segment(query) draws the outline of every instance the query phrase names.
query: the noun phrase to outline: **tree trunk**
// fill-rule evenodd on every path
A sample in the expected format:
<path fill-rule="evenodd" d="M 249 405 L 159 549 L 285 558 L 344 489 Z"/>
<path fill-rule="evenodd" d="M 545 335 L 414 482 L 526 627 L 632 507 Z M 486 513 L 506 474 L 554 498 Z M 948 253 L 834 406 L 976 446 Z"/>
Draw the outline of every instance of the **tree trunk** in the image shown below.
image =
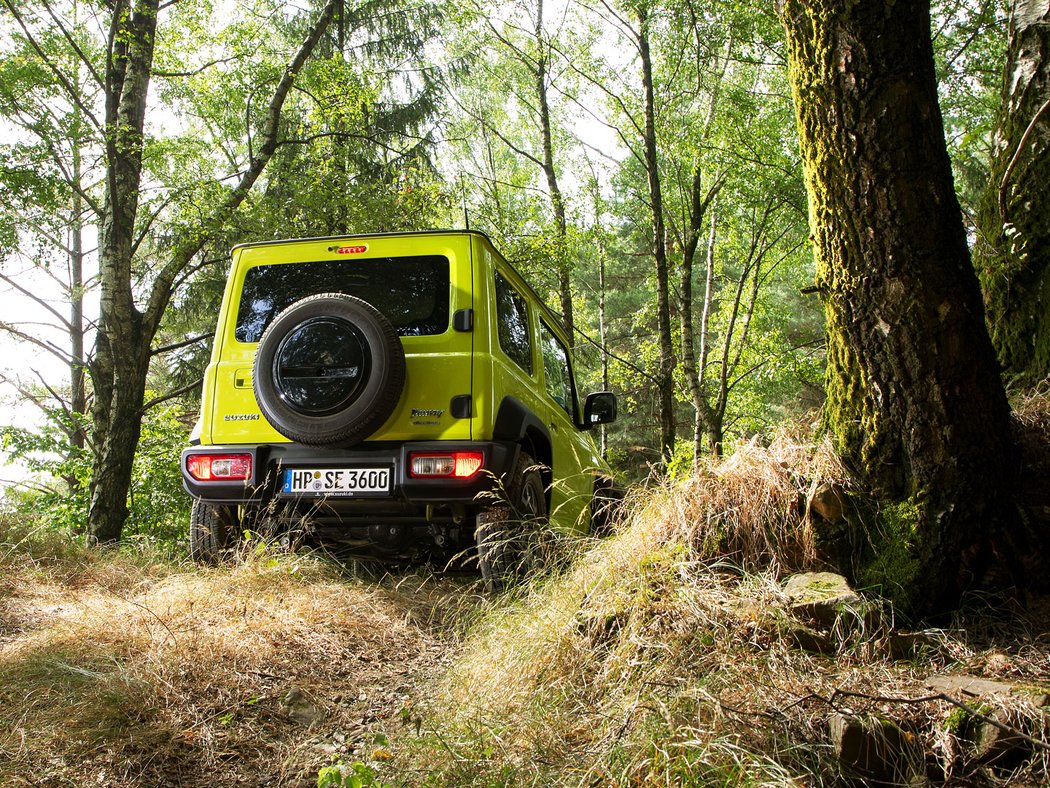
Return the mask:
<path fill-rule="evenodd" d="M 72 176 L 75 187 L 72 193 L 69 256 L 69 295 L 70 315 L 69 326 L 70 348 L 70 411 L 75 420 L 69 429 L 69 455 L 71 459 L 79 456 L 86 446 L 86 435 L 81 418 L 87 411 L 87 396 L 85 374 L 87 360 L 85 355 L 84 284 L 83 265 L 84 261 L 83 240 L 84 229 L 83 200 L 78 189 L 82 184 L 82 164 L 79 146 L 74 144 L 72 155 Z M 75 474 L 71 473 L 65 478 L 70 494 L 74 496 L 81 492 L 81 482 Z"/>
<path fill-rule="evenodd" d="M 537 10 L 535 24 L 535 33 L 537 52 L 535 73 L 542 147 L 542 167 L 550 196 L 555 222 L 555 229 L 558 242 L 558 282 L 562 321 L 571 349 L 575 343 L 573 305 L 567 237 L 567 222 L 563 195 L 558 182 L 553 153 L 553 138 L 547 89 L 548 69 L 547 54 L 543 36 L 543 0 L 537 0 Z"/>
<path fill-rule="evenodd" d="M 705 279 L 705 288 L 700 331 L 700 358 L 698 363 L 695 347 L 696 343 L 693 315 L 693 272 L 695 256 L 699 245 L 704 218 L 720 187 L 717 183 L 708 193 L 706 198 L 702 198 L 702 176 L 699 164 L 694 167 L 694 174 L 690 192 L 689 226 L 686 231 L 685 244 L 682 254 L 679 285 L 682 365 L 686 383 L 694 409 L 693 454 L 694 468 L 699 461 L 703 450 L 703 437 L 711 420 L 711 409 L 704 389 L 707 349 L 707 336 L 711 304 L 713 297 L 713 251 L 715 224 L 712 218 Z"/>
<path fill-rule="evenodd" d="M 862 564 L 853 568 L 854 580 L 879 585 L 909 613 L 923 616 L 955 606 L 967 584 L 978 577 L 1015 511 L 1012 484 L 1018 468 L 1009 435 L 1009 410 L 989 337 L 954 188 L 937 100 L 928 3 L 873 2 L 844 4 L 827 0 L 786 0 L 779 11 L 787 31 L 790 69 L 806 177 L 817 264 L 817 285 L 826 311 L 828 350 L 826 421 L 848 466 L 868 485 L 883 507 L 881 522 L 868 530 L 869 549 Z"/>
<path fill-rule="evenodd" d="M 647 9 L 642 5 L 637 8 L 638 29 L 637 34 L 642 72 L 644 99 L 643 159 L 647 174 L 650 206 L 653 228 L 653 250 L 657 283 L 657 303 L 658 337 L 660 353 L 660 367 L 657 373 L 660 423 L 660 452 L 665 461 L 673 454 L 676 431 L 674 381 L 675 359 L 671 326 L 670 291 L 663 207 L 655 124 L 655 103 L 652 64 L 649 42 L 649 24 Z"/>
<path fill-rule="evenodd" d="M 97 329 L 95 359 L 90 369 L 94 388 L 92 416 L 95 449 L 87 530 L 88 541 L 108 544 L 120 539 L 128 511 L 127 504 L 133 461 L 140 434 L 143 401 L 152 343 L 172 294 L 176 280 L 221 225 L 237 209 L 263 171 L 277 147 L 278 126 L 284 102 L 297 75 L 332 20 L 338 0 L 328 0 L 276 86 L 262 121 L 254 157 L 226 197 L 173 252 L 171 258 L 152 280 L 146 307 L 140 311 L 135 303 L 132 274 L 142 161 L 142 146 L 147 94 L 152 74 L 153 51 L 159 0 L 139 0 L 132 11 L 115 20 L 106 76 L 106 190 L 99 250 L 100 286 L 100 316 Z"/>
<path fill-rule="evenodd" d="M 607 346 L 606 315 L 606 250 L 599 234 L 598 252 L 599 264 L 598 322 L 599 336 L 599 342 L 601 350 L 601 372 L 602 390 L 607 392 L 610 388 L 610 378 L 609 357 L 605 351 Z M 603 458 L 608 458 L 608 445 L 607 424 L 600 424 L 600 453 Z M 597 209 L 594 215 L 598 216 Z"/>
<path fill-rule="evenodd" d="M 87 530 L 90 541 L 107 544 L 119 540 L 126 517 L 133 459 L 138 440 L 141 408 L 149 355 L 149 337 L 143 342 L 141 317 L 135 305 L 131 281 L 143 148 L 143 134 L 147 94 L 151 77 L 159 0 L 139 0 L 130 14 L 119 20 L 114 55 L 107 75 L 106 142 L 107 175 L 105 204 L 99 251 L 101 293 L 96 356 L 92 371 L 95 394 L 93 409 L 93 431 L 96 450 Z"/>
<path fill-rule="evenodd" d="M 712 408 L 704 392 L 711 346 L 710 339 L 710 324 L 715 295 L 715 280 L 714 276 L 717 223 L 717 213 L 713 204 L 705 257 L 705 283 L 703 309 L 701 315 L 699 358 L 699 372 L 696 392 L 700 397 L 694 396 L 694 405 L 696 412 L 694 423 L 694 462 L 698 459 L 703 450 L 703 440 L 705 433 L 709 435 L 708 425 L 713 424 L 714 416 Z M 721 435 L 718 443 L 708 443 L 713 454 L 721 444 Z"/>
<path fill-rule="evenodd" d="M 983 287 L 992 340 L 1006 375 L 1032 385 L 1050 376 L 1050 6 L 1043 0 L 1015 0 L 1011 16 L 1000 112 L 995 133 L 990 179 L 979 212 L 975 260 Z"/>

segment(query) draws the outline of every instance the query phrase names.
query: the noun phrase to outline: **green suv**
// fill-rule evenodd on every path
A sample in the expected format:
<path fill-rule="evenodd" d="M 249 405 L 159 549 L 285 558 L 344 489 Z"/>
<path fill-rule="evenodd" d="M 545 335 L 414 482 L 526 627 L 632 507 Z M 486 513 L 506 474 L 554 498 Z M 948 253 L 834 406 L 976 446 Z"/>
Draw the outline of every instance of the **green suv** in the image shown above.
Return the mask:
<path fill-rule="evenodd" d="M 602 525 L 614 495 L 609 471 L 588 431 L 616 418 L 616 396 L 602 391 L 580 400 L 561 323 L 484 235 L 470 230 L 309 239 L 248 244 L 236 246 L 204 382 L 200 420 L 182 457 L 183 482 L 194 499 L 190 527 L 190 552 L 198 561 L 215 561 L 247 530 L 277 535 L 300 532 L 401 560 L 425 554 L 451 557 L 476 545 L 481 571 L 490 582 L 508 567 L 506 543 L 530 521 L 549 520 L 558 530 L 583 532 Z"/>

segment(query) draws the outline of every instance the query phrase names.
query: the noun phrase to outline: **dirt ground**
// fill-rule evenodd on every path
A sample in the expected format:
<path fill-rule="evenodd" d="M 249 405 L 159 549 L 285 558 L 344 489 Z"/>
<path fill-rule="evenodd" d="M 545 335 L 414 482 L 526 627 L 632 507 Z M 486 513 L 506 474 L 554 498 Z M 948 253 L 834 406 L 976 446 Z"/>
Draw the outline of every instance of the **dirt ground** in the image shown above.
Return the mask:
<path fill-rule="evenodd" d="M 236 568 L 210 571 L 172 570 L 101 561 L 76 569 L 32 565 L 7 566 L 0 583 L 0 784 L 9 785 L 183 786 L 188 785 L 316 785 L 318 769 L 334 761 L 385 760 L 394 740 L 414 726 L 413 706 L 426 696 L 428 682 L 453 656 L 462 621 L 480 601 L 476 577 L 416 571 L 375 579 L 356 579 L 329 565 L 294 558 L 287 560 L 254 560 Z"/>

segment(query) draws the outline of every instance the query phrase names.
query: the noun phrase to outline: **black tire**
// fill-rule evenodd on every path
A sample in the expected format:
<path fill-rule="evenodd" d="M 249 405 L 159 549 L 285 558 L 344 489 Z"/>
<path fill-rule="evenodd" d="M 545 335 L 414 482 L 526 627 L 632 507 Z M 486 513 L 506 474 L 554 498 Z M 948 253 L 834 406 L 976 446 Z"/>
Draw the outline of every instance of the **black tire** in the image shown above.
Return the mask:
<path fill-rule="evenodd" d="M 190 558 L 198 563 L 215 566 L 228 556 L 231 549 L 238 539 L 236 515 L 230 507 L 210 504 L 198 499 L 194 499 L 191 510 L 189 536 Z"/>
<path fill-rule="evenodd" d="M 595 480 L 595 487 L 591 503 L 591 535 L 600 538 L 611 535 L 623 518 L 623 503 L 626 491 L 616 485 L 610 477 L 601 477 Z"/>
<path fill-rule="evenodd" d="M 539 531 L 547 524 L 548 512 L 543 475 L 531 456 L 521 451 L 516 465 L 504 487 L 505 500 L 478 513 L 476 535 L 479 566 L 487 593 L 498 593 L 524 576 L 532 563 L 532 551 L 538 540 Z"/>
<path fill-rule="evenodd" d="M 385 316 L 367 302 L 344 294 L 319 294 L 299 300 L 280 313 L 267 328 L 260 340 L 253 368 L 253 388 L 262 414 L 279 433 L 298 443 L 313 446 L 351 446 L 372 435 L 395 410 L 404 385 L 406 365 L 403 348 L 395 330 Z"/>

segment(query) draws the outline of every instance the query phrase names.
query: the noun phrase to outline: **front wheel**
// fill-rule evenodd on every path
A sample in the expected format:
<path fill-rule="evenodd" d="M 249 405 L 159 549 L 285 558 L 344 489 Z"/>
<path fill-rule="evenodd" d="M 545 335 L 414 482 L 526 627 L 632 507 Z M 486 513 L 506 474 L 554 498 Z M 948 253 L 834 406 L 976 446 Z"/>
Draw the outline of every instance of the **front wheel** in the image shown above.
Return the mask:
<path fill-rule="evenodd" d="M 539 531 L 547 524 L 548 512 L 544 483 L 540 468 L 531 456 L 521 451 L 516 465 L 503 491 L 505 500 L 478 513 L 476 533 L 479 566 L 487 593 L 496 593 L 506 589 L 510 584 L 524 576 L 533 559 L 533 550 L 538 541 Z"/>

